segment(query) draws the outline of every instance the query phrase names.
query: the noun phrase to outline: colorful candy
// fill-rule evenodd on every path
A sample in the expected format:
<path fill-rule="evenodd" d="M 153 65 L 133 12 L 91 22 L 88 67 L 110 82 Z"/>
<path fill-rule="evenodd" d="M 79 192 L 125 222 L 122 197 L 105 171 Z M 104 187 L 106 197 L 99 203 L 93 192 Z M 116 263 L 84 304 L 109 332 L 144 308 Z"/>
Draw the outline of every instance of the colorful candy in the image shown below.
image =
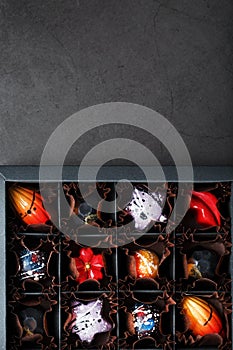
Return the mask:
<path fill-rule="evenodd" d="M 218 201 L 216 197 L 212 194 L 208 192 L 201 192 L 193 191 L 191 200 L 190 205 L 190 209 L 195 212 L 196 216 L 197 223 L 202 229 L 206 229 L 210 227 L 220 226 L 221 223 L 220 214 L 216 205 L 217 201 Z"/>
<path fill-rule="evenodd" d="M 28 225 L 33 224 L 39 224 L 46 223 L 50 219 L 50 215 L 46 211 L 43 206 L 43 201 L 41 195 L 34 190 L 16 185 L 14 185 L 9 188 L 9 198 L 12 206 L 15 211 L 20 218 Z"/>
<path fill-rule="evenodd" d="M 199 269 L 198 263 L 199 262 L 192 258 L 191 257 L 188 261 L 187 265 L 188 275 L 190 277 L 197 278 L 195 279 L 202 278 L 202 275 Z"/>
<path fill-rule="evenodd" d="M 39 308 L 28 307 L 21 311 L 20 310 L 19 317 L 20 323 L 23 329 L 24 337 L 28 337 L 32 339 L 35 334 L 42 334 L 44 333 L 43 324 L 44 315 L 42 310 L 37 309 Z"/>
<path fill-rule="evenodd" d="M 112 324 L 105 320 L 102 315 L 103 301 L 99 299 L 89 302 L 85 304 L 81 302 L 77 302 L 73 303 L 72 308 L 73 308 L 72 313 L 73 319 L 70 327 L 71 327 L 72 332 L 78 335 L 80 339 L 84 342 L 91 343 L 95 335 L 101 333 L 110 331 L 112 328 Z"/>
<path fill-rule="evenodd" d="M 40 250 L 32 251 L 25 249 L 22 254 L 19 258 L 20 267 L 19 270 L 19 275 L 20 279 L 24 280 L 27 279 L 32 279 L 36 281 L 43 278 L 45 276 L 46 272 L 46 262 L 45 255 L 44 253 L 39 251 Z"/>
<path fill-rule="evenodd" d="M 133 311 L 132 312 L 134 328 L 137 335 L 139 339 L 146 336 L 149 336 L 158 329 L 159 325 L 160 316 L 158 310 L 154 309 L 152 305 L 143 304 L 139 303 L 141 304 L 136 304 Z"/>
<path fill-rule="evenodd" d="M 33 333 L 37 327 L 37 322 L 34 317 L 26 317 L 23 322 L 23 328 L 26 333 L 27 336 L 31 336 L 35 333 Z"/>
<path fill-rule="evenodd" d="M 78 258 L 74 258 L 71 263 L 71 269 L 75 278 L 78 283 L 81 283 L 88 279 L 91 279 L 100 280 L 103 278 L 103 274 L 102 270 L 104 267 L 104 263 L 103 259 L 102 254 L 100 254 L 94 255 L 92 249 L 88 247 L 89 248 L 83 248 L 80 250 L 80 254 Z"/>
<path fill-rule="evenodd" d="M 91 224 L 97 220 L 97 214 L 93 211 L 92 207 L 87 204 L 86 202 L 81 202 L 78 208 L 78 215 L 85 223 L 86 224 Z"/>
<path fill-rule="evenodd" d="M 195 296 L 185 296 L 182 302 L 182 306 L 183 312 L 186 318 L 188 328 L 192 331 L 194 335 L 198 335 L 203 336 L 210 334 L 216 333 L 221 334 L 223 330 L 221 319 L 214 307 L 205 300 L 199 297 Z"/>
<path fill-rule="evenodd" d="M 156 221 L 165 222 L 167 218 L 161 214 L 162 212 L 166 196 L 166 195 L 162 193 L 150 192 L 146 192 L 135 188 L 133 192 L 133 197 L 130 203 L 126 206 L 126 211 L 130 213 L 134 219 L 135 223 L 135 228 L 139 230 L 143 230 L 147 228 L 150 224 Z"/>
<path fill-rule="evenodd" d="M 135 252 L 134 257 L 136 265 L 136 274 L 137 278 L 154 278 L 158 275 L 159 259 L 157 255 L 153 252 L 145 249 L 140 249 Z"/>

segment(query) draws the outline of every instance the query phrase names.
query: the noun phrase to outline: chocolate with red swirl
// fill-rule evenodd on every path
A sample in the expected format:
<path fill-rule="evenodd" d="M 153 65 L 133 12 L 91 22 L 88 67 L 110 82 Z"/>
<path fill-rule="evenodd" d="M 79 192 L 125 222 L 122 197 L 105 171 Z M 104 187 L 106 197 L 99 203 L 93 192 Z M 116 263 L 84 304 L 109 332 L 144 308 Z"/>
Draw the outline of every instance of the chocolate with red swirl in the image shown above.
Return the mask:
<path fill-rule="evenodd" d="M 65 291 L 90 290 L 91 287 L 94 290 L 110 290 L 116 288 L 116 274 L 114 266 L 116 257 L 112 249 L 107 249 L 96 247 L 92 247 L 84 246 L 72 240 L 64 239 L 62 242 L 61 269 L 61 280 L 62 290 Z"/>
<path fill-rule="evenodd" d="M 55 241 L 55 237 L 51 236 L 45 236 L 30 234 L 32 235 L 13 235 L 11 242 L 8 244 L 9 250 L 6 257 L 11 260 L 11 265 L 10 263 L 7 279 L 9 290 L 15 290 L 27 292 L 52 292 L 55 285 L 58 281 L 58 252 L 56 249 L 57 244 Z"/>
<path fill-rule="evenodd" d="M 119 343 L 121 348 L 141 349 L 156 348 L 173 349 L 175 343 L 172 338 L 173 321 L 172 316 L 172 310 L 175 303 L 171 295 L 166 292 L 151 292 L 136 291 L 132 293 L 124 292 L 119 292 Z"/>

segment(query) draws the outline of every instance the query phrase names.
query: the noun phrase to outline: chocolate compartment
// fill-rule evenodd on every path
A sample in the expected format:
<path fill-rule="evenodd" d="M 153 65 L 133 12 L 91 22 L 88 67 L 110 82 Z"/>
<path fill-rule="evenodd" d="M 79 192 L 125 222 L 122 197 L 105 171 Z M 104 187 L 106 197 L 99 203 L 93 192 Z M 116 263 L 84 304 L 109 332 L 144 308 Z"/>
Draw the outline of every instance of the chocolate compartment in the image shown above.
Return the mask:
<path fill-rule="evenodd" d="M 184 290 L 188 289 L 205 290 L 230 290 L 231 286 L 230 269 L 230 258 L 231 244 L 228 240 L 226 235 L 212 235 L 184 234 L 177 238 L 177 251 L 176 261 L 178 262 L 176 270 L 176 277 L 177 281 L 176 285 L 176 289 Z"/>
<path fill-rule="evenodd" d="M 59 218 L 58 217 L 58 184 L 54 183 L 44 183 L 40 186 L 35 183 L 21 183 L 11 182 L 6 187 L 6 192 L 7 204 L 6 208 L 8 229 L 16 233 L 22 232 L 31 233 L 49 233 L 56 232 Z M 18 187 L 21 192 L 16 192 Z M 16 191 L 11 194 L 12 189 Z M 43 199 L 43 204 L 39 201 Z M 46 208 L 43 206 L 45 202 Z M 38 199 L 35 197 L 39 195 Z"/>
<path fill-rule="evenodd" d="M 77 214 L 80 203 L 88 202 L 94 187 L 93 183 L 88 182 L 80 184 L 84 190 L 81 196 L 80 185 L 74 182 L 65 182 L 61 184 L 51 183 L 44 184 L 43 196 L 51 205 L 51 216 L 56 221 L 33 225 L 27 225 L 17 216 L 10 206 L 8 195 L 6 195 L 7 208 L 6 257 L 7 271 L 6 275 L 7 291 L 7 349 L 49 349 L 56 346 L 58 350 L 87 348 L 98 349 L 185 349 L 231 349 L 232 332 L 230 291 L 231 287 L 231 239 L 229 202 L 230 198 L 229 183 L 195 184 L 195 191 L 209 191 L 218 198 L 218 205 L 221 215 L 221 227 L 202 230 L 191 225 L 182 225 L 172 232 L 172 218 L 176 216 L 174 210 L 178 186 L 174 183 L 166 183 L 166 199 L 163 213 L 170 219 L 171 230 L 166 234 L 167 224 L 155 221 L 150 229 L 137 230 L 133 224 L 125 226 L 131 219 L 122 210 L 121 206 L 114 208 L 111 200 L 118 196 L 119 202 L 122 198 L 118 188 L 116 195 L 113 182 L 98 183 L 97 187 L 101 197 L 107 199 L 112 212 L 106 214 L 103 207 L 97 205 L 99 213 L 92 211 L 90 221 L 80 217 L 78 221 L 73 213 Z M 214 294 L 227 311 L 223 316 L 229 331 L 221 344 L 219 335 L 196 339 L 187 327 L 179 306 L 185 293 L 211 298 Z M 89 343 L 80 340 L 78 335 L 71 332 L 68 326 L 72 312 L 72 301 L 79 301 L 85 304 L 97 299 L 104 300 L 104 317 L 111 320 L 113 326 L 111 330 L 97 336 Z M 37 330 L 36 339 L 42 340 L 42 345 L 35 342 L 22 341 L 20 326 L 16 321 L 20 316 L 21 308 L 40 308 L 34 302 L 40 298 L 47 300 L 51 308 L 46 314 L 46 322 Z M 24 245 L 33 252 L 43 248 L 51 255 L 46 268 L 47 277 L 38 281 L 28 278 L 23 282 L 19 277 L 19 255 Z M 102 255 L 104 260 L 103 279 L 96 281 L 90 279 L 81 283 L 77 282 L 69 266 L 72 260 L 79 257 L 82 248 L 91 249 L 94 255 Z M 159 309 L 159 335 L 155 333 L 138 338 L 129 326 L 129 315 L 136 303 L 154 306 L 154 310 Z M 136 278 L 134 254 L 139 249 L 153 251 L 159 258 L 158 275 L 154 278 Z M 201 261 L 205 258 L 210 266 L 201 278 L 187 278 L 187 263 L 190 258 Z M 63 215 L 61 192 L 64 188 L 68 200 L 72 206 L 71 211 Z M 38 183 L 15 183 L 7 183 L 6 189 L 15 184 L 39 190 Z M 146 192 L 146 183 L 135 183 L 135 186 Z M 149 191 L 155 190 L 162 185 L 156 183 Z M 212 255 L 204 253 L 210 251 Z M 96 216 L 97 220 L 91 220 Z"/>
<path fill-rule="evenodd" d="M 173 285 L 172 257 L 172 247 L 175 245 L 168 239 L 170 239 L 169 235 L 153 235 L 149 236 L 147 235 L 141 237 L 134 241 L 122 247 L 118 247 L 118 269 L 119 287 L 120 289 L 143 290 L 159 290 L 163 289 L 170 290 Z M 146 255 L 150 254 L 152 256 L 146 257 L 142 256 L 140 265 L 137 267 L 136 254 L 140 255 L 145 253 Z M 137 270 L 150 265 L 150 267 L 145 274 L 141 276 Z M 153 258 L 156 260 L 152 264 Z"/>
<path fill-rule="evenodd" d="M 20 289 L 23 292 L 35 292 L 39 293 L 46 292 L 53 292 L 53 287 L 58 281 L 58 252 L 56 249 L 56 244 L 51 236 L 50 237 L 39 234 L 32 234 L 26 235 L 19 234 L 18 236 L 14 234 L 11 242 L 7 245 L 10 251 L 8 255 L 10 262 L 11 260 L 10 269 L 8 275 L 8 281 L 9 291 Z"/>
<path fill-rule="evenodd" d="M 175 297 L 176 303 L 176 340 L 178 349 L 191 348 L 204 349 L 202 348 L 225 349 L 231 349 L 231 325 L 231 295 L 228 293 L 219 293 L 215 292 L 211 293 L 197 293 L 193 292 L 188 294 L 182 293 L 177 293 Z M 192 315 L 195 324 L 191 325 L 189 318 L 184 310 L 182 303 L 185 297 L 192 298 L 198 298 L 196 304 L 194 299 L 193 305 L 190 304 L 200 318 L 195 318 L 195 314 Z M 203 313 L 204 322 L 200 321 Z M 217 318 L 219 323 L 215 323 Z M 217 331 L 217 326 L 220 329 Z M 200 314 L 198 313 L 200 308 Z M 202 332 L 204 334 L 198 334 Z"/>
<path fill-rule="evenodd" d="M 84 246 L 72 240 L 64 239 L 62 242 L 61 267 L 61 283 L 63 291 L 90 290 L 112 290 L 116 289 L 116 250 L 113 248 L 103 248 L 96 246 Z M 102 237 L 99 237 L 99 241 L 102 242 Z M 77 260 L 78 262 L 78 268 L 77 265 Z"/>
<path fill-rule="evenodd" d="M 144 233 L 159 233 L 164 232 L 168 221 L 172 214 L 177 188 L 175 184 L 171 183 L 161 184 L 157 183 L 151 184 L 149 188 L 147 183 L 132 183 L 132 185 L 127 183 L 121 182 L 117 187 L 118 200 L 117 203 L 118 206 L 117 219 L 118 232 L 127 233 L 141 232 Z"/>
<path fill-rule="evenodd" d="M 173 321 L 172 316 L 172 307 L 175 303 L 171 296 L 165 292 L 151 292 L 147 293 L 143 292 L 128 293 L 122 292 L 119 295 L 119 325 L 120 323 L 119 332 L 119 346 L 121 349 L 126 348 L 136 349 L 159 348 L 174 346 L 172 334 Z"/>
<path fill-rule="evenodd" d="M 46 349 L 53 344 L 55 339 L 58 338 L 57 329 L 57 321 L 56 323 L 57 315 L 54 306 L 58 301 L 51 299 L 48 294 L 38 295 L 25 295 L 27 294 L 16 297 L 14 301 L 9 301 L 8 308 L 9 310 L 7 322 L 8 326 L 8 334 L 7 339 L 9 348 L 17 348 L 30 349 L 35 348 Z M 50 317 L 47 316 L 51 313 Z M 51 322 L 48 322 L 49 318 Z"/>
<path fill-rule="evenodd" d="M 193 204 L 195 208 L 190 208 L 187 212 L 180 224 L 176 229 L 176 233 L 183 233 L 188 231 L 193 232 L 197 232 L 199 231 L 208 233 L 211 232 L 218 232 L 222 233 L 229 232 L 231 226 L 230 207 L 231 183 L 227 182 L 223 183 L 209 183 L 205 184 L 197 183 L 194 184 L 194 191 L 193 197 L 195 201 Z M 198 218 L 198 206 L 201 212 L 203 210 L 203 219 Z M 191 197 L 191 193 L 183 193 L 183 196 L 186 196 L 189 201 Z M 219 216 L 219 225 L 215 221 L 217 216 Z M 203 224 L 206 219 L 210 224 Z M 206 197 L 201 198 L 200 196 L 205 195 Z M 191 201 L 190 204 L 191 207 Z"/>
<path fill-rule="evenodd" d="M 61 306 L 62 304 L 62 317 L 64 326 L 62 332 L 62 336 L 61 340 L 63 348 L 72 349 L 88 348 L 97 349 L 108 348 L 112 346 L 116 338 L 116 319 L 115 314 L 116 314 L 114 298 L 115 299 L 114 293 L 97 293 L 87 292 L 85 293 L 62 293 Z"/>
<path fill-rule="evenodd" d="M 97 183 L 93 182 L 79 183 L 71 182 L 73 183 L 63 183 L 62 188 L 59 190 L 63 191 L 70 208 L 68 210 L 67 203 L 61 201 L 60 205 L 62 229 L 63 232 L 69 235 L 76 232 L 80 233 L 84 229 L 88 234 L 88 232 L 100 234 L 102 228 L 110 228 L 115 226 L 114 203 L 114 188 L 113 183 L 103 183 L 105 182 Z M 112 206 L 112 210 L 108 211 Z M 104 211 L 106 206 L 106 212 Z"/>

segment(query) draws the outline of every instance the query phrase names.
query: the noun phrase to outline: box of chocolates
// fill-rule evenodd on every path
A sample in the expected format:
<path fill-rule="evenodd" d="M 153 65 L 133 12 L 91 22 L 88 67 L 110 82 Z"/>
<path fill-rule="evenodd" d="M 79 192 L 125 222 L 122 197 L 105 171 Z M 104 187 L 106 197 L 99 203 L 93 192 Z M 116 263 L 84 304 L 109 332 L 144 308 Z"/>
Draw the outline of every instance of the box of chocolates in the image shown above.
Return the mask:
<path fill-rule="evenodd" d="M 181 217 L 176 205 L 180 185 L 171 178 L 164 184 L 158 179 L 148 182 L 133 178 L 130 182 L 117 182 L 115 175 L 109 180 L 104 179 L 75 181 L 68 176 L 62 182 L 49 180 L 40 184 L 37 175 L 31 176 L 30 168 L 22 174 L 14 170 L 14 177 L 1 179 L 1 210 L 2 230 L 1 241 L 4 248 L 1 255 L 3 282 L 1 287 L 3 320 L 1 324 L 2 349 L 69 349 L 146 349 L 225 349 L 232 349 L 232 271 L 233 267 L 232 250 L 232 180 L 230 176 L 213 179 L 209 173 L 194 181 L 192 190 L 183 186 L 181 196 L 186 211 Z"/>

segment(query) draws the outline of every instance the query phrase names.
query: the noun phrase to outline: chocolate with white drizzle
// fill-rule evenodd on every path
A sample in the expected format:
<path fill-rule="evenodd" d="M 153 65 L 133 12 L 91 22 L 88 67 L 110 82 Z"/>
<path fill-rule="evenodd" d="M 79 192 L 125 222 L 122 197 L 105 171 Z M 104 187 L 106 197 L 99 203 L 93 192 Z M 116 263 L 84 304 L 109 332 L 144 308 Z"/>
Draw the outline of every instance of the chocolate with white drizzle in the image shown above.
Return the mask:
<path fill-rule="evenodd" d="M 71 325 L 72 332 L 77 334 L 80 338 L 80 340 L 84 342 L 91 343 L 95 335 L 96 334 L 110 331 L 112 329 L 112 325 L 104 319 L 101 313 L 103 305 L 103 301 L 97 299 L 96 301 L 92 301 L 86 304 L 80 302 L 76 302 L 72 305 L 73 309 L 73 313 L 74 319 Z"/>
<path fill-rule="evenodd" d="M 165 193 L 155 192 L 146 192 L 135 188 L 133 192 L 133 197 L 132 199 L 125 209 L 131 214 L 134 219 L 135 223 L 135 228 L 139 230 L 143 230 L 147 228 L 149 224 L 153 221 L 166 222 L 167 218 L 161 214 L 162 212 L 166 197 Z"/>

